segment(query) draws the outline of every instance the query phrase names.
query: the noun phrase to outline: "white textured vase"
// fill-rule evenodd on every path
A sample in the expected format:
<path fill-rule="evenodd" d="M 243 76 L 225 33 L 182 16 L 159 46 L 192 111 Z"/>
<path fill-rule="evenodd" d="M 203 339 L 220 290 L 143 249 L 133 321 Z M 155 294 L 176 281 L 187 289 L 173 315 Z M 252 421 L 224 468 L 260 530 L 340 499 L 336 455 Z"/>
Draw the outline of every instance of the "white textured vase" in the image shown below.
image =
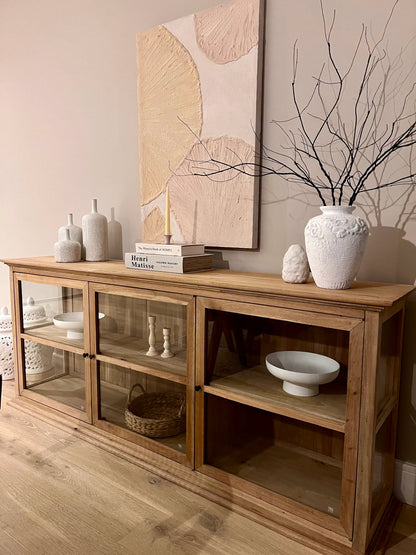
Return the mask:
<path fill-rule="evenodd" d="M 65 235 L 64 239 L 59 241 L 55 243 L 54 248 L 54 255 L 56 263 L 68 263 L 79 262 L 81 259 L 81 244 L 77 241 L 71 240 L 70 236 L 70 232 L 69 228 L 65 228 Z"/>
<path fill-rule="evenodd" d="M 83 257 L 87 261 L 103 261 L 108 260 L 108 224 L 107 219 L 104 215 L 97 213 L 97 199 L 92 199 L 92 209 L 91 213 L 83 216 L 82 221 L 83 249 Z"/>
<path fill-rule="evenodd" d="M 307 224 L 305 230 L 305 241 L 306 251 L 313 278 L 318 287 L 329 289 L 348 289 L 358 272 L 365 248 L 369 232 L 368 227 L 364 220 L 351 214 L 355 207 L 351 206 L 325 206 L 321 208 L 322 214 L 311 219 Z"/>
<path fill-rule="evenodd" d="M 82 245 L 82 229 L 78 226 L 74 225 L 73 220 L 73 215 L 71 212 L 67 217 L 67 225 L 59 228 L 58 233 L 58 241 L 62 241 L 66 240 L 66 229 L 69 229 L 70 240 L 75 241 Z"/>
<path fill-rule="evenodd" d="M 111 207 L 111 216 L 108 222 L 108 241 L 109 259 L 123 259 L 122 238 L 122 228 L 121 223 L 115 220 L 115 209 Z"/>

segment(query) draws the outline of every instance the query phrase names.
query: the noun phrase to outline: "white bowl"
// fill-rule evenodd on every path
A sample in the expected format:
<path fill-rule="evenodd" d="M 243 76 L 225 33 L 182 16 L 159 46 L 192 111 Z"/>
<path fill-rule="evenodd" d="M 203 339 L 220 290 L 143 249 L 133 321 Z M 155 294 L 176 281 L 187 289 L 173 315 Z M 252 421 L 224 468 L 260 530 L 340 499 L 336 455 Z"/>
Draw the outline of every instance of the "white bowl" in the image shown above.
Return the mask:
<path fill-rule="evenodd" d="M 283 380 L 283 390 L 292 395 L 305 397 L 319 395 L 319 385 L 331 382 L 336 379 L 340 370 L 340 366 L 338 362 L 328 357 L 311 352 L 295 351 L 282 351 L 270 353 L 266 357 L 266 366 L 269 372 L 274 376 Z"/>
<path fill-rule="evenodd" d="M 64 313 L 54 316 L 53 321 L 54 325 L 59 328 L 67 330 L 67 338 L 72 339 L 82 339 L 84 336 L 83 331 L 84 329 L 83 312 L 67 312 L 69 313 Z M 99 320 L 105 316 L 103 313 L 99 313 Z"/>

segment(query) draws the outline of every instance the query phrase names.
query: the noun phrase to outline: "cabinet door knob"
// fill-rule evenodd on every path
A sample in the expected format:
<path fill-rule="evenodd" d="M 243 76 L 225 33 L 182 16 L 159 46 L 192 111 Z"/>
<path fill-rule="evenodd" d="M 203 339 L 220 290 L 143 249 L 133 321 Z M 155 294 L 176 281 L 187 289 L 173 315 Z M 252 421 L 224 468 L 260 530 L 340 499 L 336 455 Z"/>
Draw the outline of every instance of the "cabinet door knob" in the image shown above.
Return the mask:
<path fill-rule="evenodd" d="M 198 386 L 195 386 L 195 391 L 197 392 L 201 390 L 201 386 L 200 385 L 196 385 Z"/>
<path fill-rule="evenodd" d="M 89 357 L 88 356 L 88 353 L 83 353 L 82 357 L 83 356 L 85 358 Z"/>
<path fill-rule="evenodd" d="M 89 357 L 90 359 L 94 359 L 95 357 L 95 355 L 94 354 L 90 354 Z"/>

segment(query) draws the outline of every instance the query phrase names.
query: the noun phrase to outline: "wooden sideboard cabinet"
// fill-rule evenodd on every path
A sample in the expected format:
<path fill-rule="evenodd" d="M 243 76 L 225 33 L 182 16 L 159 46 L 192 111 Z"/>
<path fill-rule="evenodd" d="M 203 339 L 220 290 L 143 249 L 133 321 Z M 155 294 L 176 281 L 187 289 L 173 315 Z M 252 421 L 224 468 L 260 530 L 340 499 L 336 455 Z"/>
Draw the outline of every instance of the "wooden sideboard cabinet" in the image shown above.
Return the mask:
<path fill-rule="evenodd" d="M 219 270 L 188 274 L 157 273 L 127 269 L 122 262 L 58 264 L 50 257 L 4 260 L 10 266 L 17 397 L 14 404 L 83 437 L 173 481 L 324 553 L 364 553 L 391 510 L 401 354 L 405 300 L 413 286 L 356 282 L 350 290 L 321 290 L 311 283 L 297 285 L 284 283 L 280 276 Z M 336 381 L 320 386 L 319 396 L 298 398 L 283 392 L 282 382 L 266 371 L 265 355 L 280 350 L 310 351 L 336 359 L 342 367 Z M 127 402 L 143 394 L 177 394 L 183 398 L 183 424 L 178 434 L 154 438 L 128 425 L 125 413 Z M 68 313 L 79 325 L 67 328 Z"/>

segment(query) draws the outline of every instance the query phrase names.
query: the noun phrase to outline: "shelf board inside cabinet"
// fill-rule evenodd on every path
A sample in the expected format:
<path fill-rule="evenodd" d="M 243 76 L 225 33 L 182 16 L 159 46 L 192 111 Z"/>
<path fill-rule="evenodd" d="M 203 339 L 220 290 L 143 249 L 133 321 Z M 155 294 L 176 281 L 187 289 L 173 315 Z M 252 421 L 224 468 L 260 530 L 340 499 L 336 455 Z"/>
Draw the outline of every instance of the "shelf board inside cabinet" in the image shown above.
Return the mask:
<path fill-rule="evenodd" d="M 85 380 L 72 374 L 64 374 L 59 377 L 46 380 L 37 383 L 33 383 L 28 389 L 37 393 L 52 399 L 55 401 L 80 410 L 85 410 Z"/>
<path fill-rule="evenodd" d="M 156 375 L 160 377 L 164 377 L 185 383 L 187 372 L 187 355 L 186 348 L 176 349 L 173 345 L 172 350 L 175 356 L 168 358 L 162 358 L 160 355 L 153 357 L 145 355 L 149 347 L 147 342 L 143 340 L 115 333 L 100 334 L 99 351 L 98 359 L 105 357 L 118 365 L 120 361 L 128 363 L 128 367 Z M 159 349 L 161 354 L 163 349 Z"/>
<path fill-rule="evenodd" d="M 257 366 L 213 381 L 204 387 L 205 392 L 238 402 L 242 402 L 251 406 L 321 426 L 330 429 L 341 432 L 345 432 L 346 406 L 346 386 L 336 382 L 320 386 L 320 394 L 313 397 L 297 397 L 287 394 L 282 387 L 282 381 L 270 375 L 265 367 Z"/>
<path fill-rule="evenodd" d="M 67 337 L 66 331 L 58 328 L 50 323 L 49 324 L 31 328 L 29 329 L 25 329 L 21 337 L 25 337 L 29 339 L 36 339 L 43 340 L 44 343 L 48 342 L 52 345 L 63 346 L 75 348 L 79 351 L 83 352 L 84 348 L 84 338 L 78 339 L 71 339 Z"/>
<path fill-rule="evenodd" d="M 305 449 L 299 449 L 284 442 L 277 442 L 265 449 L 260 449 L 256 454 L 256 449 L 251 445 L 253 454 L 249 459 L 237 449 L 218 459 L 209 460 L 208 464 L 262 487 L 299 502 L 335 517 L 339 517 L 341 508 L 341 493 L 342 469 L 339 461 L 326 457 L 321 457 L 312 451 Z"/>

